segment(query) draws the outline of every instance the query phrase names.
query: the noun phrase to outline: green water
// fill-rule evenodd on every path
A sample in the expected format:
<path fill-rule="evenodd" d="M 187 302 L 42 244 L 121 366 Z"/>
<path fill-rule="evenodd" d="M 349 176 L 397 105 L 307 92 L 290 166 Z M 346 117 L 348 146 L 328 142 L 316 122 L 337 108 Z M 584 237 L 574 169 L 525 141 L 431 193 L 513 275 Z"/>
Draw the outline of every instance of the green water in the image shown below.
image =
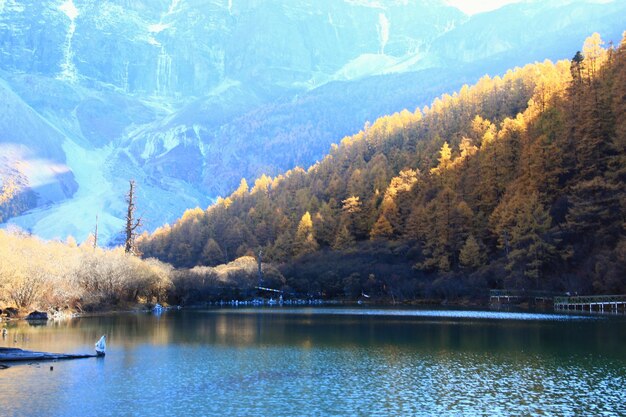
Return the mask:
<path fill-rule="evenodd" d="M 0 345 L 59 352 L 91 352 L 96 339 L 106 333 L 108 340 L 107 358 L 16 366 L 0 372 L 0 416 L 203 416 L 207 415 L 310 416 L 356 415 L 371 416 L 483 416 L 534 415 L 577 416 L 626 415 L 626 317 L 620 317 L 462 311 L 352 308 L 326 308 L 304 309 L 279 308 L 271 309 L 225 309 L 165 312 L 161 317 L 146 313 L 84 318 L 38 326 L 11 323 L 7 339 L 0 339 Z"/>

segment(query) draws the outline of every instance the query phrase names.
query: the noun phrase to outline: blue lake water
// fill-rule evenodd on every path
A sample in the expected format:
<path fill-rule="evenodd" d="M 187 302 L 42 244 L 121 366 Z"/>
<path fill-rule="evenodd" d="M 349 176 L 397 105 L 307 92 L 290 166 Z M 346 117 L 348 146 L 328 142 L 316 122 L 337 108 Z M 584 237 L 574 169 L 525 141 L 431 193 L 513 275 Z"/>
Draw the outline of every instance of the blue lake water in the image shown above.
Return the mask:
<path fill-rule="evenodd" d="M 197 311 L 169 311 L 157 317 L 147 312 L 83 318 L 34 326 L 22 322 L 9 324 L 7 339 L 0 339 L 0 345 L 58 352 L 92 352 L 95 341 L 104 333 L 108 339 L 107 357 L 103 358 L 16 366 L 0 371 L 0 416 L 208 416 L 213 415 L 310 416 L 420 416 L 497 415 L 612 416 L 626 415 L 626 317 L 517 313 L 487 311 L 382 309 L 364 308 L 309 308 L 213 309 Z"/>

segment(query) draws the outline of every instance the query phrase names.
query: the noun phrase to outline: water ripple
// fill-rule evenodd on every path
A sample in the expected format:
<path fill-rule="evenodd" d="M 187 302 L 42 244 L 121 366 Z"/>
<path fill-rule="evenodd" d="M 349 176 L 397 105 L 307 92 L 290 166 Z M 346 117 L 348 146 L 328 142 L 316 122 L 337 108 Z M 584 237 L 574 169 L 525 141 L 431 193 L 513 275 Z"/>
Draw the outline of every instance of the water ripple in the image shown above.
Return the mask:
<path fill-rule="evenodd" d="M 226 313 L 253 314 L 279 314 L 322 315 L 349 316 L 377 316 L 408 317 L 444 318 L 461 319 L 504 320 L 533 321 L 559 321 L 582 320 L 595 320 L 602 319 L 602 316 L 588 316 L 569 314 L 558 314 L 523 312 L 512 312 L 469 310 L 431 310 L 399 309 L 345 308 L 283 308 L 249 308 L 233 309 L 229 308 L 209 310 L 203 310 L 204 313 Z"/>

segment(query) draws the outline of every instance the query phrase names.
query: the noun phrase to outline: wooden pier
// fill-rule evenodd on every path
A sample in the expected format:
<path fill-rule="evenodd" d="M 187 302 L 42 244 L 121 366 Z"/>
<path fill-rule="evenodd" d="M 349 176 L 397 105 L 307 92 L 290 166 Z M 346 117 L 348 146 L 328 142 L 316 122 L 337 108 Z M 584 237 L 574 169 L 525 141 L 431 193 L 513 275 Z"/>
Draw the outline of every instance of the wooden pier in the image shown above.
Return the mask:
<path fill-rule="evenodd" d="M 553 303 L 554 310 L 559 311 L 580 311 L 606 313 L 626 313 L 626 295 L 606 295 L 584 296 L 565 296 L 561 293 L 542 292 L 538 291 L 512 290 L 490 290 L 490 304 L 494 305 L 519 304 L 526 302 L 530 304 L 549 303 Z"/>
<path fill-rule="evenodd" d="M 490 304 L 500 305 L 503 304 L 518 304 L 524 302 L 528 302 L 536 304 L 539 303 L 551 303 L 555 297 L 555 295 L 561 295 L 560 293 L 556 293 L 541 291 L 513 290 L 490 290 Z"/>
<path fill-rule="evenodd" d="M 559 297 L 554 297 L 554 309 L 561 311 L 582 311 L 606 313 L 626 313 L 626 295 L 600 295 L 596 296 L 581 296 Z"/>

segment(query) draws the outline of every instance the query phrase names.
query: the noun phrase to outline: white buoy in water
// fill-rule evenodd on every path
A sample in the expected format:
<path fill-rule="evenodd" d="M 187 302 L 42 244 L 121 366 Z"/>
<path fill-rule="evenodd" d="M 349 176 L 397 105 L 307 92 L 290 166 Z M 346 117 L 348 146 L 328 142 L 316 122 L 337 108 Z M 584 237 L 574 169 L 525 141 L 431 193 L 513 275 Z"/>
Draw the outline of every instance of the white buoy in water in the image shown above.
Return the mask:
<path fill-rule="evenodd" d="M 97 356 L 105 356 L 106 344 L 106 337 L 104 334 L 100 339 L 95 345 L 96 352 Z"/>

